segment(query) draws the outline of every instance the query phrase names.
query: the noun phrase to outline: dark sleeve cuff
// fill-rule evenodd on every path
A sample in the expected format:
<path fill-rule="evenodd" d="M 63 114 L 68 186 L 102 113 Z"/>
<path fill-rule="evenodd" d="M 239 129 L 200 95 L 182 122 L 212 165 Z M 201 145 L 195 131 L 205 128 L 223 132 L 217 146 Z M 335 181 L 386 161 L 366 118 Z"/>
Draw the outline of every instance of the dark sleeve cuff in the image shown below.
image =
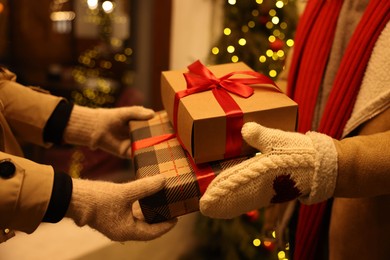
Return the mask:
<path fill-rule="evenodd" d="M 64 131 L 66 127 L 70 117 L 73 107 L 73 103 L 62 100 L 57 106 L 48 120 L 45 126 L 43 134 L 43 141 L 58 144 L 62 144 L 63 137 Z"/>
<path fill-rule="evenodd" d="M 72 190 L 73 186 L 72 184 L 72 180 L 70 176 L 64 173 L 60 172 L 55 172 L 54 176 L 54 180 L 51 197 L 49 203 L 48 208 L 44 216 L 42 221 L 45 222 L 55 223 L 61 220 L 65 215 L 69 206 L 72 194 Z"/>

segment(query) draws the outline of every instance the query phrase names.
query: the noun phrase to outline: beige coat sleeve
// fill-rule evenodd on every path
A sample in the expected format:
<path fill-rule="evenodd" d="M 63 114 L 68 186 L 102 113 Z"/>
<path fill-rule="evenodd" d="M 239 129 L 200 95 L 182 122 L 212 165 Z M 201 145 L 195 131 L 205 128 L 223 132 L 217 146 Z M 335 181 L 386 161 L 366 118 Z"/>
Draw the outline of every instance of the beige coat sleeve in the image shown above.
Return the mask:
<path fill-rule="evenodd" d="M 41 222 L 46 211 L 50 200 L 53 185 L 54 171 L 51 166 L 38 164 L 26 159 L 0 152 L 0 164 L 6 160 L 14 164 L 16 169 L 13 175 L 8 178 L 0 177 L 0 229 L 14 229 L 29 233 L 33 232 Z"/>
<path fill-rule="evenodd" d="M 35 163 L 29 160 L 22 158 L 23 154 L 18 141 L 22 140 L 40 145 L 49 145 L 44 143 L 43 136 L 44 127 L 48 119 L 57 105 L 63 99 L 17 84 L 15 75 L 6 70 L 1 68 L 0 73 L 0 185 L 0 232 L 13 229 L 23 231 L 29 233 L 33 232 L 41 222 L 44 215 L 47 209 L 51 196 L 54 174 L 52 167 Z M 16 167 L 12 174 L 4 174 L 3 163 L 9 161 Z M 0 234 L 0 241 L 2 241 L 2 234 Z"/>
<path fill-rule="evenodd" d="M 19 84 L 11 79 L 11 80 L 0 77 L 0 109 L 6 120 L 10 126 L 14 135 L 21 140 L 31 143 L 43 146 L 47 146 L 43 140 L 43 133 L 44 127 L 48 119 L 55 108 L 62 99 L 62 98 L 50 95 L 41 91 L 37 91 Z"/>
<path fill-rule="evenodd" d="M 335 141 L 337 152 L 338 150 L 338 178 L 335 193 L 335 197 L 357 198 L 360 197 L 369 197 L 387 194 L 390 194 L 390 130 L 381 133 L 366 135 L 361 135 L 344 139 L 340 141 Z"/>

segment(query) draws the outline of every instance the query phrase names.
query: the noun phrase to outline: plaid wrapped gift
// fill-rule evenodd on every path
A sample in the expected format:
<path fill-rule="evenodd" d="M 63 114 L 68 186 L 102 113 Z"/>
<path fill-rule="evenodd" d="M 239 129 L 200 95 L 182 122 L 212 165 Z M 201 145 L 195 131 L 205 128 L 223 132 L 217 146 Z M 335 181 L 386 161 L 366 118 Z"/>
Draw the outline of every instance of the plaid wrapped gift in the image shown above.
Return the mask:
<path fill-rule="evenodd" d="M 149 223 L 155 223 L 164 221 L 199 210 L 199 200 L 209 184 L 215 176 L 225 169 L 239 163 L 249 157 L 245 157 L 199 165 L 196 165 L 174 136 L 173 128 L 165 111 L 161 111 L 156 113 L 155 117 L 147 121 L 132 121 L 130 124 L 130 135 L 133 145 L 133 161 L 136 174 L 136 178 L 142 178 L 159 174 L 165 174 L 167 178 L 166 186 L 160 191 L 139 201 L 145 220 Z"/>

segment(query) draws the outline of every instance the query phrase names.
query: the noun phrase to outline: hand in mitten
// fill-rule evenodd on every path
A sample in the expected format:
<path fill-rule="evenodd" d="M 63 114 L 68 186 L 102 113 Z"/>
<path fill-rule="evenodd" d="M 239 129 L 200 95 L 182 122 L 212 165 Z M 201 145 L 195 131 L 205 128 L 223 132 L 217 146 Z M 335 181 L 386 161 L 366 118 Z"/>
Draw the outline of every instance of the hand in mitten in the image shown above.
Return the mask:
<path fill-rule="evenodd" d="M 125 158 L 130 156 L 131 150 L 130 151 L 131 143 L 129 136 L 129 129 L 128 122 L 131 120 L 146 120 L 152 118 L 154 114 L 153 110 L 138 106 L 124 107 L 107 109 L 103 108 L 98 108 L 94 109 L 75 105 L 73 109 L 67 126 L 64 133 L 64 141 L 71 144 L 87 146 L 93 149 L 99 148 L 114 155 Z"/>
<path fill-rule="evenodd" d="M 315 132 L 309 132 L 305 134 L 288 132 L 264 127 L 255 123 L 246 123 L 242 129 L 243 138 L 247 143 L 262 152 L 262 154 L 249 159 L 237 165 L 222 172 L 213 180 L 200 200 L 200 211 L 207 216 L 217 218 L 232 218 L 249 211 L 267 206 L 272 203 L 279 203 L 297 199 L 306 204 L 321 202 L 331 197 L 334 193 L 337 175 L 337 151 L 332 138 L 326 135 Z"/>
<path fill-rule="evenodd" d="M 164 234 L 173 228 L 177 221 L 176 219 L 169 221 L 156 224 L 149 224 L 135 214 L 140 211 L 137 200 L 150 195 L 162 189 L 165 183 L 165 179 L 163 175 L 157 175 L 123 184 L 107 182 L 73 179 L 73 189 L 72 196 L 66 216 L 72 219 L 79 226 L 83 226 L 87 225 L 97 230 L 113 241 L 120 241 L 139 240 L 144 241 L 156 238 Z"/>

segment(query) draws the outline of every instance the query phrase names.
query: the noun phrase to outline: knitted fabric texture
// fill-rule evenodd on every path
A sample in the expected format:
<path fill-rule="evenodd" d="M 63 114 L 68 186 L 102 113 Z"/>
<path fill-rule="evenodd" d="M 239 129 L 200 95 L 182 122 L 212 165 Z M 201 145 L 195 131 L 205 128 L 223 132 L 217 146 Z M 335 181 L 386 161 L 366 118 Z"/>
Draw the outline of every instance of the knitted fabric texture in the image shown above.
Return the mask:
<path fill-rule="evenodd" d="M 126 107 L 107 109 L 94 109 L 75 105 L 64 133 L 64 139 L 66 143 L 85 146 L 87 146 L 92 149 L 96 149 L 98 148 L 115 155 L 122 157 L 129 158 L 130 154 L 130 148 L 131 144 L 128 133 L 129 128 L 128 124 L 130 120 L 145 120 L 150 118 L 154 115 L 154 111 L 138 106 Z"/>
<path fill-rule="evenodd" d="M 78 226 L 83 226 L 87 225 L 99 231 L 113 241 L 148 240 L 158 237 L 170 230 L 177 220 L 151 225 L 134 216 L 134 211 L 140 210 L 132 207 L 134 203 L 141 198 L 151 195 L 164 187 L 165 179 L 161 174 L 156 176 L 139 180 L 124 184 L 117 184 L 108 182 L 83 180 L 73 179 L 73 192 L 71 201 L 66 216 L 73 219 Z"/>
<path fill-rule="evenodd" d="M 243 126 L 242 133 L 245 141 L 252 146 L 264 153 L 250 159 L 238 165 L 226 170 L 216 177 L 214 181 L 210 184 L 205 194 L 201 199 L 200 208 L 203 214 L 211 217 L 222 218 L 231 218 L 256 208 L 261 208 L 273 203 L 280 203 L 298 198 L 305 203 L 314 203 L 325 200 L 332 196 L 335 188 L 337 173 L 337 152 L 332 139 L 324 135 L 312 132 L 306 135 L 267 128 L 254 123 L 248 123 Z M 322 181 L 328 182 L 325 186 Z"/>

